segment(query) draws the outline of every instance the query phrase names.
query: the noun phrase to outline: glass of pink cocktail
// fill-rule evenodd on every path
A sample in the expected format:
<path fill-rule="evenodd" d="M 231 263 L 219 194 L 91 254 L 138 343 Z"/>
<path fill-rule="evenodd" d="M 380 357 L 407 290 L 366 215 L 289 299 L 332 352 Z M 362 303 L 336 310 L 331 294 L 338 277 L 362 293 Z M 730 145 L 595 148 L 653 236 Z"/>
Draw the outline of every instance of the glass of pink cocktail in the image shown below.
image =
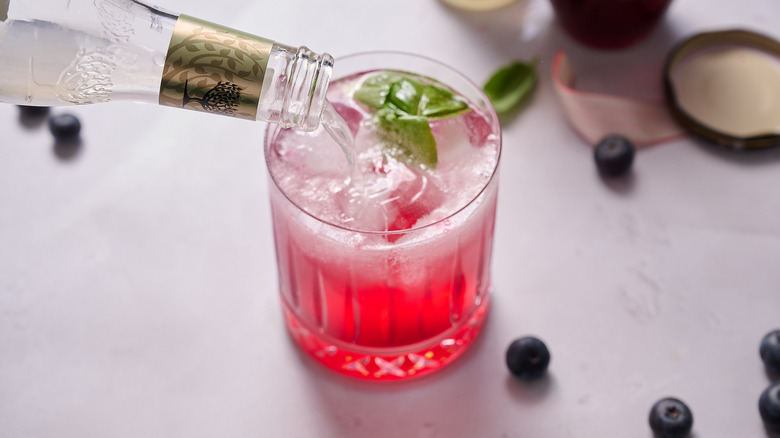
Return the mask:
<path fill-rule="evenodd" d="M 280 293 L 285 320 L 291 335 L 301 348 L 327 367 L 347 375 L 373 380 L 397 380 L 420 376 L 438 370 L 462 354 L 478 335 L 488 310 L 491 285 L 491 254 L 495 219 L 501 138 L 497 115 L 479 87 L 454 70 L 431 59 L 407 54 L 378 52 L 350 56 L 338 60 L 328 94 L 330 104 L 323 119 L 327 125 L 335 112 L 346 122 L 340 127 L 355 139 L 339 145 L 323 128 L 311 133 L 269 126 L 264 148 L 271 181 L 270 190 Z"/>

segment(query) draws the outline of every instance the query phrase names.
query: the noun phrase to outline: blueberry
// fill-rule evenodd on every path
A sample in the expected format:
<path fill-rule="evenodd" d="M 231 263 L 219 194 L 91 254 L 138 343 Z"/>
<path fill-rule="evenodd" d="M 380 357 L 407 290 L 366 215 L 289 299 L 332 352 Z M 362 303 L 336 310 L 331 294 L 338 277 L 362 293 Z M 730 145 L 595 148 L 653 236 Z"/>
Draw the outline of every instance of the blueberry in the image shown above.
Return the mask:
<path fill-rule="evenodd" d="M 767 369 L 771 372 L 776 374 L 780 374 L 780 328 L 765 335 L 761 342 L 759 351 L 762 359 Z"/>
<path fill-rule="evenodd" d="M 692 413 L 688 406 L 682 401 L 676 398 L 668 397 L 658 401 L 652 406 L 649 416 L 649 423 L 652 430 L 658 437 L 667 438 L 681 438 L 687 436 L 692 429 L 693 421 Z"/>
<path fill-rule="evenodd" d="M 594 159 L 599 172 L 604 175 L 611 176 L 618 176 L 627 173 L 633 162 L 635 151 L 633 144 L 626 137 L 615 135 L 604 137 L 594 148 Z"/>
<path fill-rule="evenodd" d="M 81 124 L 79 120 L 75 115 L 68 113 L 64 113 L 62 114 L 54 115 L 49 120 L 49 127 L 50 131 L 58 141 L 68 141 L 78 138 L 81 128 Z"/>
<path fill-rule="evenodd" d="M 535 337 L 527 336 L 515 340 L 510 344 L 506 352 L 506 363 L 508 368 L 513 375 L 522 380 L 532 380 L 540 377 L 545 373 L 550 361 L 550 353 L 544 342 Z"/>
<path fill-rule="evenodd" d="M 780 432 L 780 382 L 775 382 L 763 391 L 759 399 L 759 412 L 766 428 L 771 431 L 776 432 Z"/>

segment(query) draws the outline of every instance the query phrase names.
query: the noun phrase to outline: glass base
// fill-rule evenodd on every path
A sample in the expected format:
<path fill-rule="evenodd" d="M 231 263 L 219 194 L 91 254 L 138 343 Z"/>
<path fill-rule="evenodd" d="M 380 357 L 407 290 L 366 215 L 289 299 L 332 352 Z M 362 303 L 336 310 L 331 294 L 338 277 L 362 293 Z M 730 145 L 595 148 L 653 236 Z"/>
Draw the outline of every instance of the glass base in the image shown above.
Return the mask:
<path fill-rule="evenodd" d="M 407 380 L 430 374 L 441 369 L 463 354 L 476 338 L 480 331 L 488 314 L 490 294 L 486 294 L 484 299 L 477 305 L 474 311 L 466 321 L 439 336 L 420 343 L 399 347 L 385 348 L 363 347 L 337 340 L 311 329 L 305 324 L 283 303 L 284 318 L 290 335 L 303 350 L 327 368 L 348 376 L 373 381 L 390 381 Z"/>

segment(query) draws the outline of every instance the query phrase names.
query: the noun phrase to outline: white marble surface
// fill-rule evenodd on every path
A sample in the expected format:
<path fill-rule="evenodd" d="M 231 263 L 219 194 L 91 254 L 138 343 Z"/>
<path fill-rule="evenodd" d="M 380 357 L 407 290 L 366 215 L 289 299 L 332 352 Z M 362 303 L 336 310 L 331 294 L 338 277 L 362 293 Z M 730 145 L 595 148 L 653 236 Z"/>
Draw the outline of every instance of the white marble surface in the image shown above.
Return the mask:
<path fill-rule="evenodd" d="M 616 184 L 598 177 L 587 146 L 568 129 L 551 89 L 549 68 L 553 52 L 566 47 L 584 88 L 657 99 L 662 58 L 676 40 L 697 31 L 741 27 L 780 37 L 778 0 L 675 0 L 662 26 L 647 41 L 630 50 L 607 53 L 583 48 L 561 33 L 545 0 L 529 0 L 491 14 L 459 13 L 434 0 L 365 1 L 158 0 L 160 5 L 285 42 L 339 55 L 376 49 L 412 51 L 450 63 L 481 84 L 493 69 L 515 58 L 540 57 L 541 83 L 528 109 L 505 126 L 494 274 L 494 307 L 484 334 L 468 354 L 438 375 L 404 384 L 381 385 L 352 381 L 321 368 L 297 352 L 285 333 L 276 294 L 274 259 L 262 147 L 263 124 L 140 104 L 116 103 L 71 109 L 83 119 L 83 145 L 75 156 L 63 157 L 45 128 L 23 128 L 12 105 L 0 107 L 0 438 L 403 437 L 652 437 L 646 419 L 651 403 L 667 394 L 683 398 L 695 412 L 695 438 L 766 437 L 756 408 L 758 395 L 770 383 L 757 353 L 760 338 L 780 323 L 780 151 L 733 154 L 688 138 L 640 151 L 631 179 Z M 502 361 L 505 348 L 514 337 L 535 333 L 547 342 L 553 354 L 549 376 L 537 384 L 521 384 L 510 379 Z"/>

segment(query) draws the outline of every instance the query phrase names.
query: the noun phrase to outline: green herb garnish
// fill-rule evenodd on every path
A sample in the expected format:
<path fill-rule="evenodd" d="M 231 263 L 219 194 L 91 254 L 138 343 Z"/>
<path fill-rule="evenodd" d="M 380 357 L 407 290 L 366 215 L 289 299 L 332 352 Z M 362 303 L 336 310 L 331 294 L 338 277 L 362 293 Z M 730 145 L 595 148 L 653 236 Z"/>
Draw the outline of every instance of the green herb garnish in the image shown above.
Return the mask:
<path fill-rule="evenodd" d="M 458 115 L 471 109 L 465 101 L 448 90 L 396 73 L 386 72 L 378 72 L 365 79 L 361 87 L 354 95 L 357 100 L 375 110 L 379 129 L 379 135 L 385 143 L 386 150 L 391 154 L 411 164 L 430 168 L 434 168 L 437 163 L 436 143 L 428 121 Z"/>
<path fill-rule="evenodd" d="M 489 79 L 484 85 L 483 90 L 493 105 L 496 112 L 499 116 L 505 116 L 520 106 L 531 95 L 537 81 L 537 75 L 535 67 L 535 63 L 527 63 L 519 61 L 515 61 L 498 69 Z"/>
<path fill-rule="evenodd" d="M 386 72 L 370 74 L 364 81 L 359 89 L 355 92 L 354 96 L 356 100 L 372 108 L 377 109 L 381 107 L 385 102 L 387 96 L 392 84 L 401 77 L 397 74 Z"/>
<path fill-rule="evenodd" d="M 436 167 L 438 156 L 435 142 L 427 117 L 404 115 L 383 107 L 377 114 L 380 138 L 385 142 L 385 148 L 388 153 L 410 164 L 432 168 Z"/>

